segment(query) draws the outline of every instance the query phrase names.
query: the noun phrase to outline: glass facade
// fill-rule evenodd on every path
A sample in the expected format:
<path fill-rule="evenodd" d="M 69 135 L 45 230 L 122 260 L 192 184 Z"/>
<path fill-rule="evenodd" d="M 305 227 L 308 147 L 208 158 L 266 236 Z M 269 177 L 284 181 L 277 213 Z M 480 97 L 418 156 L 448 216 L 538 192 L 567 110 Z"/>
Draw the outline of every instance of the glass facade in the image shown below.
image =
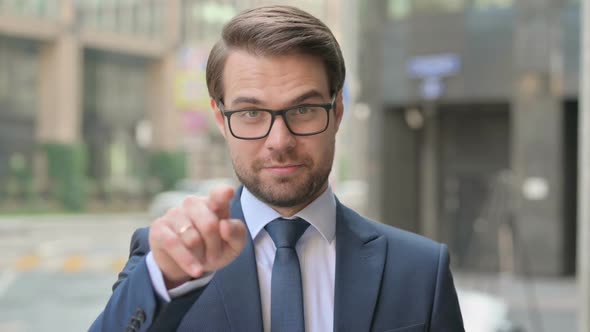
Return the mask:
<path fill-rule="evenodd" d="M 461 11 L 465 8 L 466 4 L 466 0 L 412 0 L 413 11 L 418 13 L 421 12 L 456 12 Z"/>
<path fill-rule="evenodd" d="M 513 5 L 513 1 L 515 0 L 472 0 L 473 2 L 472 7 L 477 10 L 481 10 L 500 9 L 511 8 Z"/>
<path fill-rule="evenodd" d="M 8 15 L 30 17 L 54 20 L 58 17 L 60 2 L 61 1 L 51 0 L 0 0 L 0 13 Z"/>
<path fill-rule="evenodd" d="M 91 180 L 91 193 L 94 198 L 110 198 L 119 194 L 134 196 L 140 196 L 144 189 L 143 177 L 147 172 L 147 152 L 137 143 L 137 130 L 141 123 L 147 118 L 146 107 L 147 76 L 145 63 L 138 59 L 97 52 L 87 51 L 85 58 L 85 82 L 83 124 L 83 138 L 88 151 L 88 176 Z"/>
<path fill-rule="evenodd" d="M 259 6 L 275 4 L 284 4 L 284 1 L 270 0 L 228 0 L 224 1 L 206 0 L 182 0 L 182 23 L 183 39 L 187 42 L 214 42 L 218 37 L 223 25 L 239 12 L 248 8 Z M 293 5 L 300 7 L 322 19 L 325 19 L 326 11 L 326 1 L 301 0 L 297 1 L 293 1 Z"/>
<path fill-rule="evenodd" d="M 239 11 L 238 5 L 239 1 L 232 1 L 221 4 L 216 2 L 209 2 L 197 0 L 182 0 L 182 32 L 183 40 L 189 42 L 200 42 L 209 40 L 212 42 L 221 30 L 222 26 Z"/>
<path fill-rule="evenodd" d="M 35 146 L 35 119 L 37 114 L 39 69 L 38 48 L 33 42 L 21 41 L 0 38 L 0 202 L 11 199 L 21 199 L 26 195 L 25 191 L 31 186 L 22 183 L 29 179 L 32 171 L 31 163 Z"/>
<path fill-rule="evenodd" d="M 158 39 L 163 34 L 165 17 L 168 8 L 165 0 L 78 0 L 76 3 L 76 9 L 79 21 L 83 28 L 98 31 L 122 33 L 132 35 L 136 35 L 148 38 Z"/>
<path fill-rule="evenodd" d="M 393 20 L 403 19 L 415 14 L 430 13 L 447 13 L 460 12 L 466 10 L 486 11 L 487 10 L 511 8 L 514 0 L 388 0 L 388 17 Z M 580 1 L 578 0 L 569 0 L 572 1 Z"/>
<path fill-rule="evenodd" d="M 14 117 L 25 120 L 33 120 L 36 114 L 37 104 L 37 87 L 39 67 L 38 52 L 38 47 L 32 42 L 20 41 L 5 39 L 0 39 L 0 102 L 3 106 L 0 110 L 0 114 L 9 114 Z"/>

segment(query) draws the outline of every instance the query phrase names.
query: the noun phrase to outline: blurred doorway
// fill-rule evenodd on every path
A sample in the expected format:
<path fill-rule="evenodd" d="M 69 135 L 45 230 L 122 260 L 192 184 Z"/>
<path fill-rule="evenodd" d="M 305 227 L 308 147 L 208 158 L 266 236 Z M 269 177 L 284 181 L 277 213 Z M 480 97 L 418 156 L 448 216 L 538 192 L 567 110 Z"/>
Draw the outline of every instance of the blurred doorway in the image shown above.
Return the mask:
<path fill-rule="evenodd" d="M 382 214 L 383 222 L 416 233 L 421 233 L 420 221 L 419 191 L 421 123 L 421 114 L 419 108 L 409 107 L 392 107 L 384 114 L 385 128 L 383 135 L 383 157 L 384 163 L 383 167 L 386 180 L 383 186 L 381 196 L 383 209 Z"/>
<path fill-rule="evenodd" d="M 510 192 L 503 181 L 503 177 L 510 166 L 510 136 L 509 105 L 502 103 L 490 103 L 486 104 L 469 104 L 443 105 L 439 107 L 439 213 L 440 219 L 439 240 L 448 244 L 457 266 L 471 270 L 494 271 L 498 270 L 499 258 L 498 236 L 500 224 L 507 222 L 506 218 L 511 214 L 510 197 Z"/>
<path fill-rule="evenodd" d="M 418 106 L 390 107 L 385 113 L 384 119 L 385 123 L 383 151 L 385 180 L 382 191 L 383 221 L 392 225 L 414 232 L 424 234 L 426 226 L 421 224 L 426 208 L 422 188 L 437 188 L 434 193 L 425 193 L 435 201 L 427 204 L 434 208 L 436 219 L 436 240 L 447 243 L 453 256 L 454 265 L 471 270 L 498 270 L 498 225 L 502 220 L 486 220 L 486 210 L 492 198 L 492 188 L 510 166 L 510 132 L 509 107 L 507 103 L 484 103 L 478 104 L 449 104 L 437 105 L 434 117 L 424 116 L 424 110 Z M 425 133 L 426 121 L 434 121 L 434 139 L 428 140 Z M 429 168 L 434 171 L 434 186 L 424 186 L 425 175 Z M 434 152 L 434 168 L 426 163 L 423 153 L 428 150 Z M 426 144 L 434 145 L 424 149 Z M 506 205 L 500 209 L 509 209 Z M 510 211 L 504 211 L 506 216 Z"/>
<path fill-rule="evenodd" d="M 10 201 L 10 205 L 24 201 L 29 192 L 33 190 L 33 156 L 36 145 L 36 120 L 38 113 L 39 59 L 39 44 L 29 40 L 0 37 L 0 204 L 5 200 Z"/>
<path fill-rule="evenodd" d="M 148 164 L 147 150 L 138 143 L 138 130 L 148 117 L 146 113 L 147 70 L 146 59 L 90 50 L 86 50 L 84 57 L 84 91 L 83 136 L 88 152 L 88 176 L 91 182 L 91 192 L 94 199 L 106 203 L 120 202 L 127 205 L 131 201 L 142 200 L 144 195 Z"/>

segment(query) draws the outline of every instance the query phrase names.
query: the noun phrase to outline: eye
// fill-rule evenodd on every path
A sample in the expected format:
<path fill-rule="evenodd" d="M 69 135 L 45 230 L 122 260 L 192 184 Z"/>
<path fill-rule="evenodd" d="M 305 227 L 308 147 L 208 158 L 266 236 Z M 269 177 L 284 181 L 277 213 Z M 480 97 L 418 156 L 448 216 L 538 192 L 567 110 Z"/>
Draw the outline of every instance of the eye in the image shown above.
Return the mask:
<path fill-rule="evenodd" d="M 258 110 L 250 110 L 245 112 L 245 116 L 251 118 L 255 118 L 260 116 L 261 114 L 262 113 Z"/>
<path fill-rule="evenodd" d="M 297 109 L 296 108 L 296 113 L 299 114 L 303 115 L 306 114 L 310 112 L 310 109 L 306 107 L 302 107 Z"/>

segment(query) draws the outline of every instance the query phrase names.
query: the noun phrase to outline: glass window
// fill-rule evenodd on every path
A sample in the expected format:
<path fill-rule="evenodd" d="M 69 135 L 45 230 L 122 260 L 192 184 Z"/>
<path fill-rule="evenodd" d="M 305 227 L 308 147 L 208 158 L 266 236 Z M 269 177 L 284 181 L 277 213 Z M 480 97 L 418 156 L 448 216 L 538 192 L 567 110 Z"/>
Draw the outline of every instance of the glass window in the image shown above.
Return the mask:
<path fill-rule="evenodd" d="M 455 12 L 463 10 L 465 7 L 465 0 L 413 0 L 412 4 L 414 11 L 419 12 Z"/>
<path fill-rule="evenodd" d="M 136 12 L 135 31 L 137 34 L 147 36 L 154 36 L 154 17 L 155 19 L 154 11 L 154 7 L 150 6 L 140 5 L 141 6 L 136 6 L 135 10 Z"/>
<path fill-rule="evenodd" d="M 4 103 L 9 94 L 8 93 L 9 86 L 8 81 L 9 80 L 7 60 L 6 51 L 1 42 L 0 43 L 0 106 Z"/>
<path fill-rule="evenodd" d="M 159 0 L 79 0 L 77 4 L 81 24 L 85 27 L 104 31 L 121 33 L 131 35 L 138 35 L 148 37 L 155 37 L 161 33 L 166 15 L 167 6 L 165 1 Z"/>
<path fill-rule="evenodd" d="M 208 41 L 216 39 L 224 24 L 237 14 L 238 8 L 233 3 L 220 3 L 212 1 L 203 2 L 191 0 L 185 0 L 183 3 L 183 17 L 182 28 L 184 40 L 190 42 L 197 42 Z"/>
<path fill-rule="evenodd" d="M 411 0 L 388 0 L 388 18 L 396 20 L 405 18 L 409 16 L 411 12 Z"/>
<path fill-rule="evenodd" d="M 394 20 L 406 18 L 412 14 L 421 13 L 440 13 L 459 12 L 465 10 L 468 0 L 388 0 L 387 6 L 388 16 L 389 18 Z M 496 0 L 501 1 L 503 0 Z"/>
<path fill-rule="evenodd" d="M 151 20 L 150 25 L 151 32 L 151 36 L 155 37 L 163 35 L 165 30 L 166 18 L 168 8 L 164 2 L 161 3 L 152 1 L 150 4 L 151 11 L 150 16 Z"/>
<path fill-rule="evenodd" d="M 194 15 L 202 19 L 205 23 L 212 24 L 223 24 L 228 21 L 237 14 L 234 7 L 228 4 L 221 4 L 210 2 L 206 2 L 201 5 L 193 7 L 193 15 Z"/>
<path fill-rule="evenodd" d="M 473 0 L 473 5 L 474 9 L 479 10 L 500 9 L 509 8 L 513 6 L 513 0 Z"/>
<path fill-rule="evenodd" d="M 137 4 L 133 1 L 126 1 L 121 3 L 117 6 L 116 14 L 117 18 L 117 25 L 116 30 L 125 34 L 134 34 L 135 16 L 136 12 L 135 11 Z"/>
<path fill-rule="evenodd" d="M 10 113 L 26 119 L 34 119 L 37 108 L 37 92 L 39 67 L 38 62 L 38 50 L 32 45 L 22 45 L 10 42 L 4 42 L 0 40 L 0 104 L 9 106 L 3 107 L 0 111 Z"/>

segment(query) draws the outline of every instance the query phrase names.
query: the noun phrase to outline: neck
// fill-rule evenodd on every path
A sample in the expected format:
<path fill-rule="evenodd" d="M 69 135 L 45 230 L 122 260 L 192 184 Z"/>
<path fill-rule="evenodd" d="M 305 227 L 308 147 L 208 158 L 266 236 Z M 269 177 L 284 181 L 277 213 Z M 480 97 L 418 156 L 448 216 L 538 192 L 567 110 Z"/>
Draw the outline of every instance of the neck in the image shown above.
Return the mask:
<path fill-rule="evenodd" d="M 302 210 L 324 193 L 328 185 L 328 181 L 325 181 L 320 190 L 317 191 L 306 202 L 299 205 L 290 207 L 269 206 L 273 209 L 279 213 L 282 217 L 289 218 L 293 216 L 297 213 Z"/>

